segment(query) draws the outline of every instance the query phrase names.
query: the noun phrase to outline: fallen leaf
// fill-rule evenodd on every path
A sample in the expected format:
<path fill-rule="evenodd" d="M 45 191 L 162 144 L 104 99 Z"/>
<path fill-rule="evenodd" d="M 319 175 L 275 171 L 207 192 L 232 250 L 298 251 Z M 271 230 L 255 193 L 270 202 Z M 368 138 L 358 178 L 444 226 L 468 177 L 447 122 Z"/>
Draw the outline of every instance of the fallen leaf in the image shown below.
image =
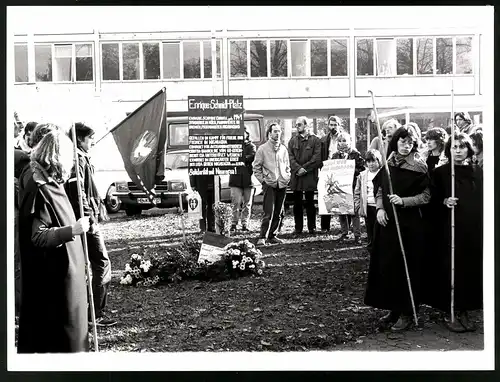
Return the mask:
<path fill-rule="evenodd" d="M 306 331 L 309 329 L 307 328 L 299 328 L 298 330 L 302 332 Z"/>
<path fill-rule="evenodd" d="M 358 339 L 357 341 L 356 339 L 356 344 L 362 344 L 364 341 L 362 339 Z"/>
<path fill-rule="evenodd" d="M 321 339 L 326 339 L 327 337 L 327 335 L 323 334 L 321 334 L 317 336 Z"/>
<path fill-rule="evenodd" d="M 276 333 L 280 333 L 283 331 L 281 330 L 275 330 L 272 332 Z"/>
<path fill-rule="evenodd" d="M 271 343 L 269 343 L 263 340 L 261 340 L 261 344 L 264 346 L 271 346 Z"/>
<path fill-rule="evenodd" d="M 255 312 L 259 312 L 263 310 L 259 308 L 255 308 L 253 311 Z"/>
<path fill-rule="evenodd" d="M 197 325 L 190 325 L 189 328 L 194 329 L 198 328 L 197 327 Z"/>
<path fill-rule="evenodd" d="M 111 310 L 111 314 L 112 312 L 113 314 L 118 312 L 118 310 Z"/>
<path fill-rule="evenodd" d="M 317 325 L 321 328 L 326 327 L 324 326 L 326 325 L 322 324 Z"/>

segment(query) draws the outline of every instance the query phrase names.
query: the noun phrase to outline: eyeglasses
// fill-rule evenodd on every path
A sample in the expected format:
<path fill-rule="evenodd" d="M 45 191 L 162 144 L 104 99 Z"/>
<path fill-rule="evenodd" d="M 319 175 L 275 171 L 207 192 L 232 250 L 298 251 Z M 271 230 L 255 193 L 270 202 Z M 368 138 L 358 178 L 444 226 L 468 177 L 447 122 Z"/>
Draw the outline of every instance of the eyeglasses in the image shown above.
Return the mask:
<path fill-rule="evenodd" d="M 334 127 L 335 126 L 339 126 L 339 124 L 337 123 L 331 123 L 328 125 Z"/>
<path fill-rule="evenodd" d="M 297 123 L 296 122 L 295 126 L 298 127 L 303 125 L 303 123 L 299 123 L 301 122 Z"/>

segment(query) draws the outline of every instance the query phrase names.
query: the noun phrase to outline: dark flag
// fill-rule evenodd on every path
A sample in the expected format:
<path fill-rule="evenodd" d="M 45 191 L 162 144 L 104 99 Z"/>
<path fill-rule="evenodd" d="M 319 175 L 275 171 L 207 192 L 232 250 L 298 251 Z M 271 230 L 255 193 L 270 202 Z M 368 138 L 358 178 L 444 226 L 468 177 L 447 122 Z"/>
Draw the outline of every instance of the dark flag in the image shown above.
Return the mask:
<path fill-rule="evenodd" d="M 146 192 L 148 198 L 154 203 L 155 192 L 154 189 L 156 183 L 164 179 L 164 162 L 166 135 L 166 92 L 164 88 L 147 101 L 111 130 L 115 141 L 123 160 L 126 171 L 134 183 Z"/>

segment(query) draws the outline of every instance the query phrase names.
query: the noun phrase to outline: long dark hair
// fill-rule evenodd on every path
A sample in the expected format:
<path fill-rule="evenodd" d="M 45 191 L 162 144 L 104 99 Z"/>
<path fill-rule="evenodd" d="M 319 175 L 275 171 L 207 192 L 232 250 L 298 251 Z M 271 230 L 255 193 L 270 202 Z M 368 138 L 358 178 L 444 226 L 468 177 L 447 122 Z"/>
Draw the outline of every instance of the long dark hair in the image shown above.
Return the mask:
<path fill-rule="evenodd" d="M 406 125 L 397 129 L 394 133 L 392 138 L 389 143 L 388 150 L 388 155 L 393 152 L 398 152 L 398 148 L 397 144 L 400 139 L 405 139 L 408 137 L 410 137 L 413 143 L 413 148 L 412 146 L 411 152 L 416 152 L 419 145 L 418 132 L 413 128 Z"/>
<path fill-rule="evenodd" d="M 468 150 L 467 158 L 471 158 L 474 154 L 474 151 L 472 145 L 472 141 L 468 134 L 461 132 L 457 132 L 454 136 L 454 140 L 462 143 L 465 144 Z M 446 143 L 444 153 L 445 151 L 445 155 L 451 162 L 451 136 Z"/>

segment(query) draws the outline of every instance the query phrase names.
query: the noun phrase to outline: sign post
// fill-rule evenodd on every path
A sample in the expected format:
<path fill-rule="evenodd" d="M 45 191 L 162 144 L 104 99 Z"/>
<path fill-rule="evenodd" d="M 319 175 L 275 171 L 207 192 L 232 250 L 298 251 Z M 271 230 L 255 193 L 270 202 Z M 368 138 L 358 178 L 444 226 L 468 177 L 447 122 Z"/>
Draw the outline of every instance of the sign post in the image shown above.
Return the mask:
<path fill-rule="evenodd" d="M 238 173 L 238 168 L 244 167 L 243 156 L 244 128 L 243 107 L 243 96 L 189 96 L 188 101 L 189 161 L 189 176 L 214 176 L 214 182 L 215 202 L 220 201 L 220 175 L 234 175 Z"/>

